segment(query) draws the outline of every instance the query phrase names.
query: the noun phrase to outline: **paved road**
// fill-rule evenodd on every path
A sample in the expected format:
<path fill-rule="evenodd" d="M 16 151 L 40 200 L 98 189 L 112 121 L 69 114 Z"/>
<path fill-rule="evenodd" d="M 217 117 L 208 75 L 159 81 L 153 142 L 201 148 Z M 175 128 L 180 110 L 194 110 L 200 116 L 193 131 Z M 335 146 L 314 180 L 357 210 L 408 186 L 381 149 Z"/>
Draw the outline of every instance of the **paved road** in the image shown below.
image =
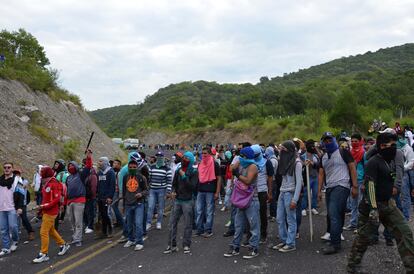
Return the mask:
<path fill-rule="evenodd" d="M 308 227 L 308 219 L 304 218 L 301 229 L 301 239 L 298 240 L 296 252 L 284 254 L 269 249 L 277 240 L 277 234 L 276 223 L 269 223 L 270 230 L 268 242 L 260 247 L 260 256 L 251 260 L 243 260 L 241 256 L 233 258 L 224 258 L 223 253 L 228 249 L 228 245 L 231 239 L 221 236 L 225 230 L 224 225 L 228 218 L 229 212 L 216 211 L 214 230 L 215 235 L 211 239 L 193 238 L 192 253 L 185 256 L 182 252 L 167 255 L 161 254 L 167 244 L 167 217 L 164 221 L 162 231 L 150 231 L 143 251 L 135 251 L 124 248 L 113 241 L 102 240 L 98 241 L 94 240 L 92 235 L 86 235 L 84 245 L 79 248 L 73 246 L 64 257 L 56 257 L 57 249 L 55 243 L 51 241 L 49 254 L 51 258 L 49 262 L 34 266 L 31 261 L 38 252 L 39 240 L 26 244 L 21 244 L 16 252 L 11 255 L 0 259 L 0 273 L 133 273 L 220 273 L 345 273 L 346 257 L 352 242 L 353 236 L 351 232 L 345 232 L 344 250 L 339 254 L 328 256 L 322 256 L 319 252 L 323 245 L 319 237 L 323 234 L 325 227 L 325 219 L 324 212 L 314 218 L 316 239 L 313 244 L 309 242 Z M 372 273 L 404 273 L 395 247 L 386 247 L 382 239 L 379 244 L 369 249 L 364 259 L 364 265 L 366 270 Z M 70 230 L 66 222 L 62 228 L 65 239 L 70 239 Z M 242 248 L 242 254 L 248 251 Z M 179 227 L 180 236 L 183 228 Z M 26 237 L 25 230 L 21 237 Z M 35 226 L 38 232 L 38 224 Z"/>

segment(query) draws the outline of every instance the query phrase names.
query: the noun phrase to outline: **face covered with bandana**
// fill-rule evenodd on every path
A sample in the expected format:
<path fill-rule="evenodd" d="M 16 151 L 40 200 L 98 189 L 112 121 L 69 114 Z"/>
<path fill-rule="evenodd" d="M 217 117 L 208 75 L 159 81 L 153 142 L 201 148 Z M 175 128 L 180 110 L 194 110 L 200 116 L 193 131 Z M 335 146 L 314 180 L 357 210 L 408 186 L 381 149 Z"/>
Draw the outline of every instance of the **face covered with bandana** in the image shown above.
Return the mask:
<path fill-rule="evenodd" d="M 395 158 L 397 149 L 397 146 L 395 141 L 391 141 L 391 142 L 385 144 L 381 144 L 380 147 L 379 153 L 385 161 L 390 162 Z"/>
<path fill-rule="evenodd" d="M 137 172 L 137 167 L 138 165 L 136 161 L 130 161 L 128 165 L 128 174 L 131 176 L 136 176 Z"/>
<path fill-rule="evenodd" d="M 323 141 L 323 147 L 329 155 L 333 153 L 338 149 L 338 145 L 335 137 L 330 137 L 332 138 L 325 138 Z"/>
<path fill-rule="evenodd" d="M 165 160 L 164 156 L 156 156 L 156 164 L 157 168 L 159 168 L 165 165 Z"/>

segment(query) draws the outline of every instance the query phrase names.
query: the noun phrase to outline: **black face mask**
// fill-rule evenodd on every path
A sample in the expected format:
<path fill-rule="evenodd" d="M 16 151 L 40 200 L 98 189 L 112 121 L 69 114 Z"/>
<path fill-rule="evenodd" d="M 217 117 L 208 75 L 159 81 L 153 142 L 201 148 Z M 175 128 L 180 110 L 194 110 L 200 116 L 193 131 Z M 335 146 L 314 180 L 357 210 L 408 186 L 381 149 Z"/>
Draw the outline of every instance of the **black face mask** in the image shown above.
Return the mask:
<path fill-rule="evenodd" d="M 393 145 L 393 146 L 385 148 L 380 150 L 379 153 L 383 158 L 385 161 L 389 162 L 393 160 L 395 158 L 397 149 L 395 145 Z"/>
<path fill-rule="evenodd" d="M 306 149 L 308 153 L 312 153 L 312 154 L 316 153 L 315 147 L 313 145 L 309 145 L 305 147 L 307 148 Z"/>

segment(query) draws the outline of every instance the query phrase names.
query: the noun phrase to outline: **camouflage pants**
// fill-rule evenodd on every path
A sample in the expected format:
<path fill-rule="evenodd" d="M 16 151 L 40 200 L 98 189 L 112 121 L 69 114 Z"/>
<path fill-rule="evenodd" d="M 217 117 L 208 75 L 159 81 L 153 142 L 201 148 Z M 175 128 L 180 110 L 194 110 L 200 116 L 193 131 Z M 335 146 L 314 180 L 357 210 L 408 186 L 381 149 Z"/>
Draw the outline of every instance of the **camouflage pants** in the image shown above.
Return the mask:
<path fill-rule="evenodd" d="M 414 242 L 412 232 L 402 213 L 397 208 L 394 200 L 392 199 L 388 202 L 378 202 L 378 206 L 379 220 L 395 238 L 397 243 L 399 253 L 405 267 L 407 273 L 414 273 Z M 377 230 L 379 226 L 369 220 L 370 207 L 364 198 L 360 203 L 359 208 L 358 233 L 354 240 L 348 260 L 348 266 L 352 267 L 357 266 L 361 263 L 364 254 L 370 244 L 370 240 Z"/>

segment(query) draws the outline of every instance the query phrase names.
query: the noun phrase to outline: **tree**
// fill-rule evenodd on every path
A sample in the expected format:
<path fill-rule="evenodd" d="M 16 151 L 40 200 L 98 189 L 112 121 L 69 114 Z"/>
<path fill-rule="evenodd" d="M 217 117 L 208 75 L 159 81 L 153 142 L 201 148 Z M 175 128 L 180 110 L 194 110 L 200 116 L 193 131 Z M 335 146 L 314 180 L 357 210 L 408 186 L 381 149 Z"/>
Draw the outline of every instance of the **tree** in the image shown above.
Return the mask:
<path fill-rule="evenodd" d="M 334 108 L 331 112 L 329 116 L 329 122 L 332 127 L 339 127 L 348 130 L 352 129 L 353 124 L 358 128 L 362 128 L 362 117 L 357 100 L 356 96 L 351 90 L 346 90 L 338 97 Z"/>

